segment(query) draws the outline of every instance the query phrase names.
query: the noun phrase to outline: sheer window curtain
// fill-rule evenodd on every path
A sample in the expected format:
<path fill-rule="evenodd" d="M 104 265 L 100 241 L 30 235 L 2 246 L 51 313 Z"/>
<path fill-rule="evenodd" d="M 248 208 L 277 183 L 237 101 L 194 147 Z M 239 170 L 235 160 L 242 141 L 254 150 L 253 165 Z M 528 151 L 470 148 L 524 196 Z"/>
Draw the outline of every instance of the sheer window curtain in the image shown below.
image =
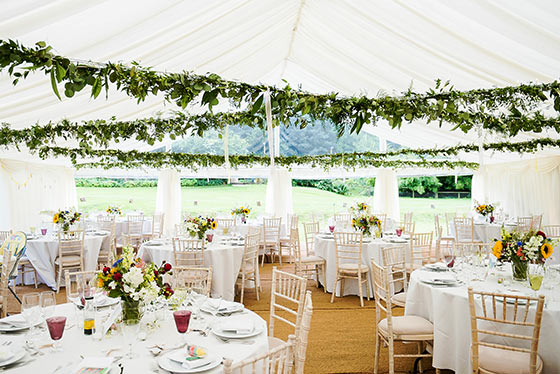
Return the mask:
<path fill-rule="evenodd" d="M 164 213 L 164 225 L 163 230 L 164 236 L 173 236 L 175 225 L 180 223 L 181 219 L 181 209 L 182 205 L 181 186 L 179 174 L 176 170 L 169 169 L 165 169 L 160 171 L 158 179 L 156 205 L 156 213 Z"/>
<path fill-rule="evenodd" d="M 386 213 L 388 217 L 397 221 L 400 220 L 399 190 L 398 185 L 398 179 L 395 170 L 382 168 L 377 170 L 376 178 L 375 180 L 373 209 L 375 212 Z"/>
<path fill-rule="evenodd" d="M 268 216 L 281 217 L 284 224 L 285 223 L 288 215 L 293 213 L 292 187 L 292 180 L 291 173 L 284 169 L 271 169 L 268 181 L 267 182 L 265 211 Z"/>
<path fill-rule="evenodd" d="M 0 225 L 1 229 L 29 230 L 30 225 L 38 227 L 50 220 L 50 214 L 41 214 L 41 212 L 72 208 L 77 208 L 77 198 L 74 174 L 74 169 L 63 166 L 57 166 L 4 159 L 0 159 L 0 207 L 2 214 L 0 214 Z"/>

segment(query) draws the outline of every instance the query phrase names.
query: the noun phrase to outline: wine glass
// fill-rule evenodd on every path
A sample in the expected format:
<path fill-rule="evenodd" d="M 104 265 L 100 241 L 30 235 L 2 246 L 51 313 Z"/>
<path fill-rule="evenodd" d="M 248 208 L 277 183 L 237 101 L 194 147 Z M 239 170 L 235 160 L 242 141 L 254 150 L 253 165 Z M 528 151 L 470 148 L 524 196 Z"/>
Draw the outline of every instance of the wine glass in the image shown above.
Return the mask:
<path fill-rule="evenodd" d="M 21 308 L 23 317 L 26 321 L 30 327 L 30 334 L 33 335 L 36 333 L 34 328 L 38 320 L 40 319 L 41 312 L 40 293 L 31 293 L 23 295 Z"/>
<path fill-rule="evenodd" d="M 125 356 L 129 358 L 134 358 L 133 347 L 137 340 L 140 324 L 137 320 L 123 320 L 119 326 L 122 334 L 126 343 L 128 347 L 128 351 Z"/>
<path fill-rule="evenodd" d="M 174 311 L 173 314 L 176 326 L 178 332 L 182 337 L 187 332 L 189 325 L 191 314 L 191 312 L 187 310 L 177 310 L 179 311 Z"/>
<path fill-rule="evenodd" d="M 334 233 L 335 227 L 334 223 L 333 225 L 329 225 L 329 229 L 331 234 Z"/>
<path fill-rule="evenodd" d="M 403 227 L 398 227 L 394 230 L 396 231 L 396 235 L 399 237 L 401 237 L 403 229 L 401 228 Z"/>
<path fill-rule="evenodd" d="M 53 351 L 61 351 L 61 341 L 64 331 L 67 318 L 63 316 L 56 316 L 54 317 L 50 317 L 46 319 L 48 329 L 50 336 L 53 341 Z"/>
<path fill-rule="evenodd" d="M 56 297 L 54 292 L 52 291 L 45 291 L 40 294 L 40 298 L 43 316 L 46 318 L 53 316 L 55 311 L 56 301 Z"/>
<path fill-rule="evenodd" d="M 534 291 L 535 296 L 537 295 L 537 291 L 540 290 L 542 283 L 544 275 L 544 267 L 540 264 L 528 264 L 528 279 L 530 288 Z"/>

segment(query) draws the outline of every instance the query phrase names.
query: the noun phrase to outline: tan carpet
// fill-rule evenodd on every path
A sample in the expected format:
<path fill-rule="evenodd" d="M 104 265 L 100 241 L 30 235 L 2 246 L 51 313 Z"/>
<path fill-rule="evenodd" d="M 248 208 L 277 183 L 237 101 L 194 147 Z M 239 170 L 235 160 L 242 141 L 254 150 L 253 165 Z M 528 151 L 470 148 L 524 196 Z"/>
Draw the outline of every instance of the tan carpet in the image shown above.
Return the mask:
<path fill-rule="evenodd" d="M 322 289 L 317 289 L 314 282 L 309 281 L 308 288 L 313 294 L 314 310 L 308 348 L 305 372 L 309 374 L 338 373 L 373 373 L 373 365 L 375 345 L 375 306 L 374 301 L 365 301 L 365 307 L 361 309 L 358 296 L 347 296 L 343 298 L 336 298 L 334 304 L 330 303 L 330 294 L 325 294 Z M 245 293 L 245 303 L 246 307 L 256 312 L 267 321 L 269 313 L 272 265 L 266 263 L 261 272 L 261 279 L 263 290 L 260 301 L 256 300 L 255 293 L 250 290 Z M 396 371 L 401 372 L 412 372 L 413 366 L 413 359 L 400 359 L 396 360 Z M 387 349 L 382 347 L 379 368 L 381 373 L 388 373 Z M 415 352 L 416 346 L 397 343 L 395 348 L 398 353 Z M 276 326 L 276 336 L 286 338 L 289 330 L 277 322 Z M 9 312 L 14 313 L 19 313 L 19 303 L 10 295 Z M 36 291 L 33 286 L 17 287 L 18 294 Z M 429 360 L 424 359 L 424 373 L 433 373 Z M 63 288 L 57 296 L 58 303 L 67 302 Z M 283 265 L 282 270 L 291 271 L 291 265 Z M 397 307 L 395 314 L 401 315 L 404 310 Z M 41 285 L 37 291 L 48 290 L 47 286 Z M 441 371 L 444 373 L 452 371 Z"/>

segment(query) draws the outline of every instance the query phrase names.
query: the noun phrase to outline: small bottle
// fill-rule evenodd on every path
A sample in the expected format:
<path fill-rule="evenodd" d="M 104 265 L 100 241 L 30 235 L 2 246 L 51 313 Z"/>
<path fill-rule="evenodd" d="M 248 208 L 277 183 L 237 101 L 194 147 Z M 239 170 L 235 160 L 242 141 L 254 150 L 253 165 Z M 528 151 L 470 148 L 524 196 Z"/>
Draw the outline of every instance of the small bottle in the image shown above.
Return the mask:
<path fill-rule="evenodd" d="M 84 317 L 84 335 L 93 335 L 95 328 L 95 308 L 93 296 L 88 296 L 90 297 L 85 297 Z"/>

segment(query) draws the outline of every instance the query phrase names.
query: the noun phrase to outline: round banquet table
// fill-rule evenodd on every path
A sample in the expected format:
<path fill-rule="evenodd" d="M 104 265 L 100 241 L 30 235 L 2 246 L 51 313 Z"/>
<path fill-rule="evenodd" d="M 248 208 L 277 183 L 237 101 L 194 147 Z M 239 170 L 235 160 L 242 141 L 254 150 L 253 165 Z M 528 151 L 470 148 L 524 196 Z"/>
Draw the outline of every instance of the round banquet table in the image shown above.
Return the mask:
<path fill-rule="evenodd" d="M 244 237 L 248 235 L 249 228 L 259 229 L 261 232 L 261 237 L 264 238 L 263 224 L 262 221 L 256 220 L 247 220 L 247 223 L 243 224 L 244 223 L 237 223 L 237 225 L 233 227 L 232 231 L 235 232 Z M 286 231 L 286 226 L 284 222 L 282 222 L 280 228 L 280 238 L 288 235 Z M 220 227 L 216 231 L 221 233 Z"/>
<path fill-rule="evenodd" d="M 40 350 L 42 354 L 31 356 L 28 353 L 24 359 L 34 359 L 27 364 L 8 369 L 9 373 L 61 373 L 75 373 L 81 361 L 80 355 L 86 358 L 111 356 L 117 358 L 122 356 L 127 347 L 124 337 L 117 332 L 104 336 L 102 340 L 96 340 L 91 336 L 85 336 L 82 329 L 76 325 L 77 318 L 74 305 L 68 304 L 56 305 L 55 315 L 67 316 L 67 325 L 62 340 L 62 352 L 54 352 L 49 348 L 44 348 Z M 124 358 L 118 362 L 124 367 L 124 374 L 158 372 L 167 372 L 157 367 L 157 358 L 150 351 L 151 346 L 158 345 L 168 348 L 175 347 L 182 343 L 181 339 L 177 331 L 170 311 L 165 311 L 165 320 L 159 321 L 159 327 L 150 329 L 143 327 L 140 331 L 146 332 L 146 341 L 137 340 L 133 346 L 134 358 Z M 236 362 L 268 351 L 268 343 L 266 322 L 254 312 L 245 309 L 243 313 L 253 319 L 256 326 L 262 328 L 263 332 L 252 338 L 253 344 L 244 344 L 226 343 L 210 332 L 206 336 L 190 331 L 185 335 L 185 342 L 206 348 L 207 352 L 231 359 Z M 5 341 L 11 341 L 10 347 L 24 345 L 27 331 L 17 334 L 5 334 L 0 337 L 0 345 Z M 47 329 L 43 328 L 36 338 L 36 347 L 52 343 Z M 215 317 L 202 313 L 210 325 L 228 318 L 234 318 L 240 313 L 235 313 L 228 317 Z M 218 374 L 224 372 L 221 364 L 214 369 L 203 372 L 209 374 Z M 119 373 L 119 370 L 114 363 L 110 373 Z M 195 321 L 191 320 L 191 330 Z"/>
<path fill-rule="evenodd" d="M 315 238 L 314 247 L 316 255 L 326 260 L 326 288 L 328 292 L 333 292 L 334 284 L 336 277 L 336 250 L 333 236 L 322 234 L 318 234 Z M 381 252 L 383 247 L 392 247 L 408 245 L 407 241 L 400 243 L 393 243 L 386 239 L 374 239 L 366 243 L 364 238 L 362 254 L 362 260 L 363 264 L 367 265 L 370 270 L 368 281 L 370 285 L 370 297 L 373 297 L 373 290 L 371 280 L 371 262 L 372 258 L 377 264 L 383 264 L 382 254 Z M 357 280 L 350 279 L 346 279 L 343 295 L 359 295 L 359 290 Z M 340 282 L 337 286 L 337 295 L 340 295 Z M 407 250 L 406 256 L 408 260 L 409 255 Z M 366 292 L 364 288 L 364 294 Z"/>
<path fill-rule="evenodd" d="M 234 245 L 227 243 L 219 237 L 214 236 L 214 241 L 208 244 L 204 251 L 204 265 L 208 267 L 212 266 L 212 288 L 211 293 L 213 297 L 219 297 L 229 301 L 233 301 L 235 294 L 235 284 L 240 270 L 244 249 L 244 245 Z M 158 241 L 156 240 L 142 244 L 138 254 L 144 261 L 154 263 L 159 265 L 164 261 L 170 263 L 174 266 L 175 262 L 172 244 L 170 240 Z"/>
<path fill-rule="evenodd" d="M 436 273 L 419 269 L 412 273 L 408 287 L 405 311 L 405 315 L 415 315 L 425 318 L 434 324 L 433 367 L 453 370 L 458 374 L 472 373 L 471 366 L 471 327 L 469 306 L 467 294 L 467 285 L 456 287 L 433 287 L 421 281 L 432 278 L 452 278 L 452 272 Z M 544 287 L 538 292 L 548 298 L 556 292 L 555 301 L 550 299 L 544 309 L 540 334 L 540 339 L 538 352 L 544 363 L 543 374 L 560 373 L 560 355 L 558 355 L 558 342 L 560 342 L 560 304 L 558 298 L 558 290 L 549 290 Z M 511 279 L 511 270 L 508 265 L 505 271 L 492 271 L 484 282 L 471 282 L 471 286 L 476 290 L 503 293 L 511 292 L 516 289 L 527 295 L 532 295 L 532 290 L 522 284 L 515 282 L 506 287 L 497 283 L 498 277 L 502 278 Z M 529 318 L 534 317 L 535 307 L 531 307 Z M 508 316 L 512 317 L 512 312 L 508 311 Z"/>
<path fill-rule="evenodd" d="M 56 288 L 55 265 L 55 260 L 58 255 L 59 245 L 57 236 L 48 234 L 44 236 L 39 235 L 32 239 L 28 239 L 25 254 L 33 266 L 36 270 L 39 277 L 38 281 L 42 281 L 48 286 L 54 289 Z M 86 232 L 84 239 L 84 261 L 85 271 L 95 270 L 97 267 L 98 258 L 101 248 L 108 249 L 110 246 L 108 232 Z M 31 284 L 33 274 L 27 274 L 25 280 L 24 284 Z"/>
<path fill-rule="evenodd" d="M 494 239 L 498 239 L 501 237 L 501 233 L 502 223 L 491 223 L 474 222 L 474 232 L 475 240 L 481 241 L 485 243 L 491 243 Z M 506 223 L 505 227 L 508 231 L 512 231 L 516 228 L 516 224 L 510 223 Z M 450 233 L 452 237 L 456 238 L 455 228 L 454 225 L 450 225 Z"/>
<path fill-rule="evenodd" d="M 127 233 L 127 217 L 116 217 L 115 222 L 115 233 L 118 243 L 122 242 L 122 237 L 123 233 Z M 152 218 L 145 217 L 143 225 L 143 234 L 152 234 Z M 97 228 L 97 215 L 91 215 L 86 221 L 88 226 Z"/>

